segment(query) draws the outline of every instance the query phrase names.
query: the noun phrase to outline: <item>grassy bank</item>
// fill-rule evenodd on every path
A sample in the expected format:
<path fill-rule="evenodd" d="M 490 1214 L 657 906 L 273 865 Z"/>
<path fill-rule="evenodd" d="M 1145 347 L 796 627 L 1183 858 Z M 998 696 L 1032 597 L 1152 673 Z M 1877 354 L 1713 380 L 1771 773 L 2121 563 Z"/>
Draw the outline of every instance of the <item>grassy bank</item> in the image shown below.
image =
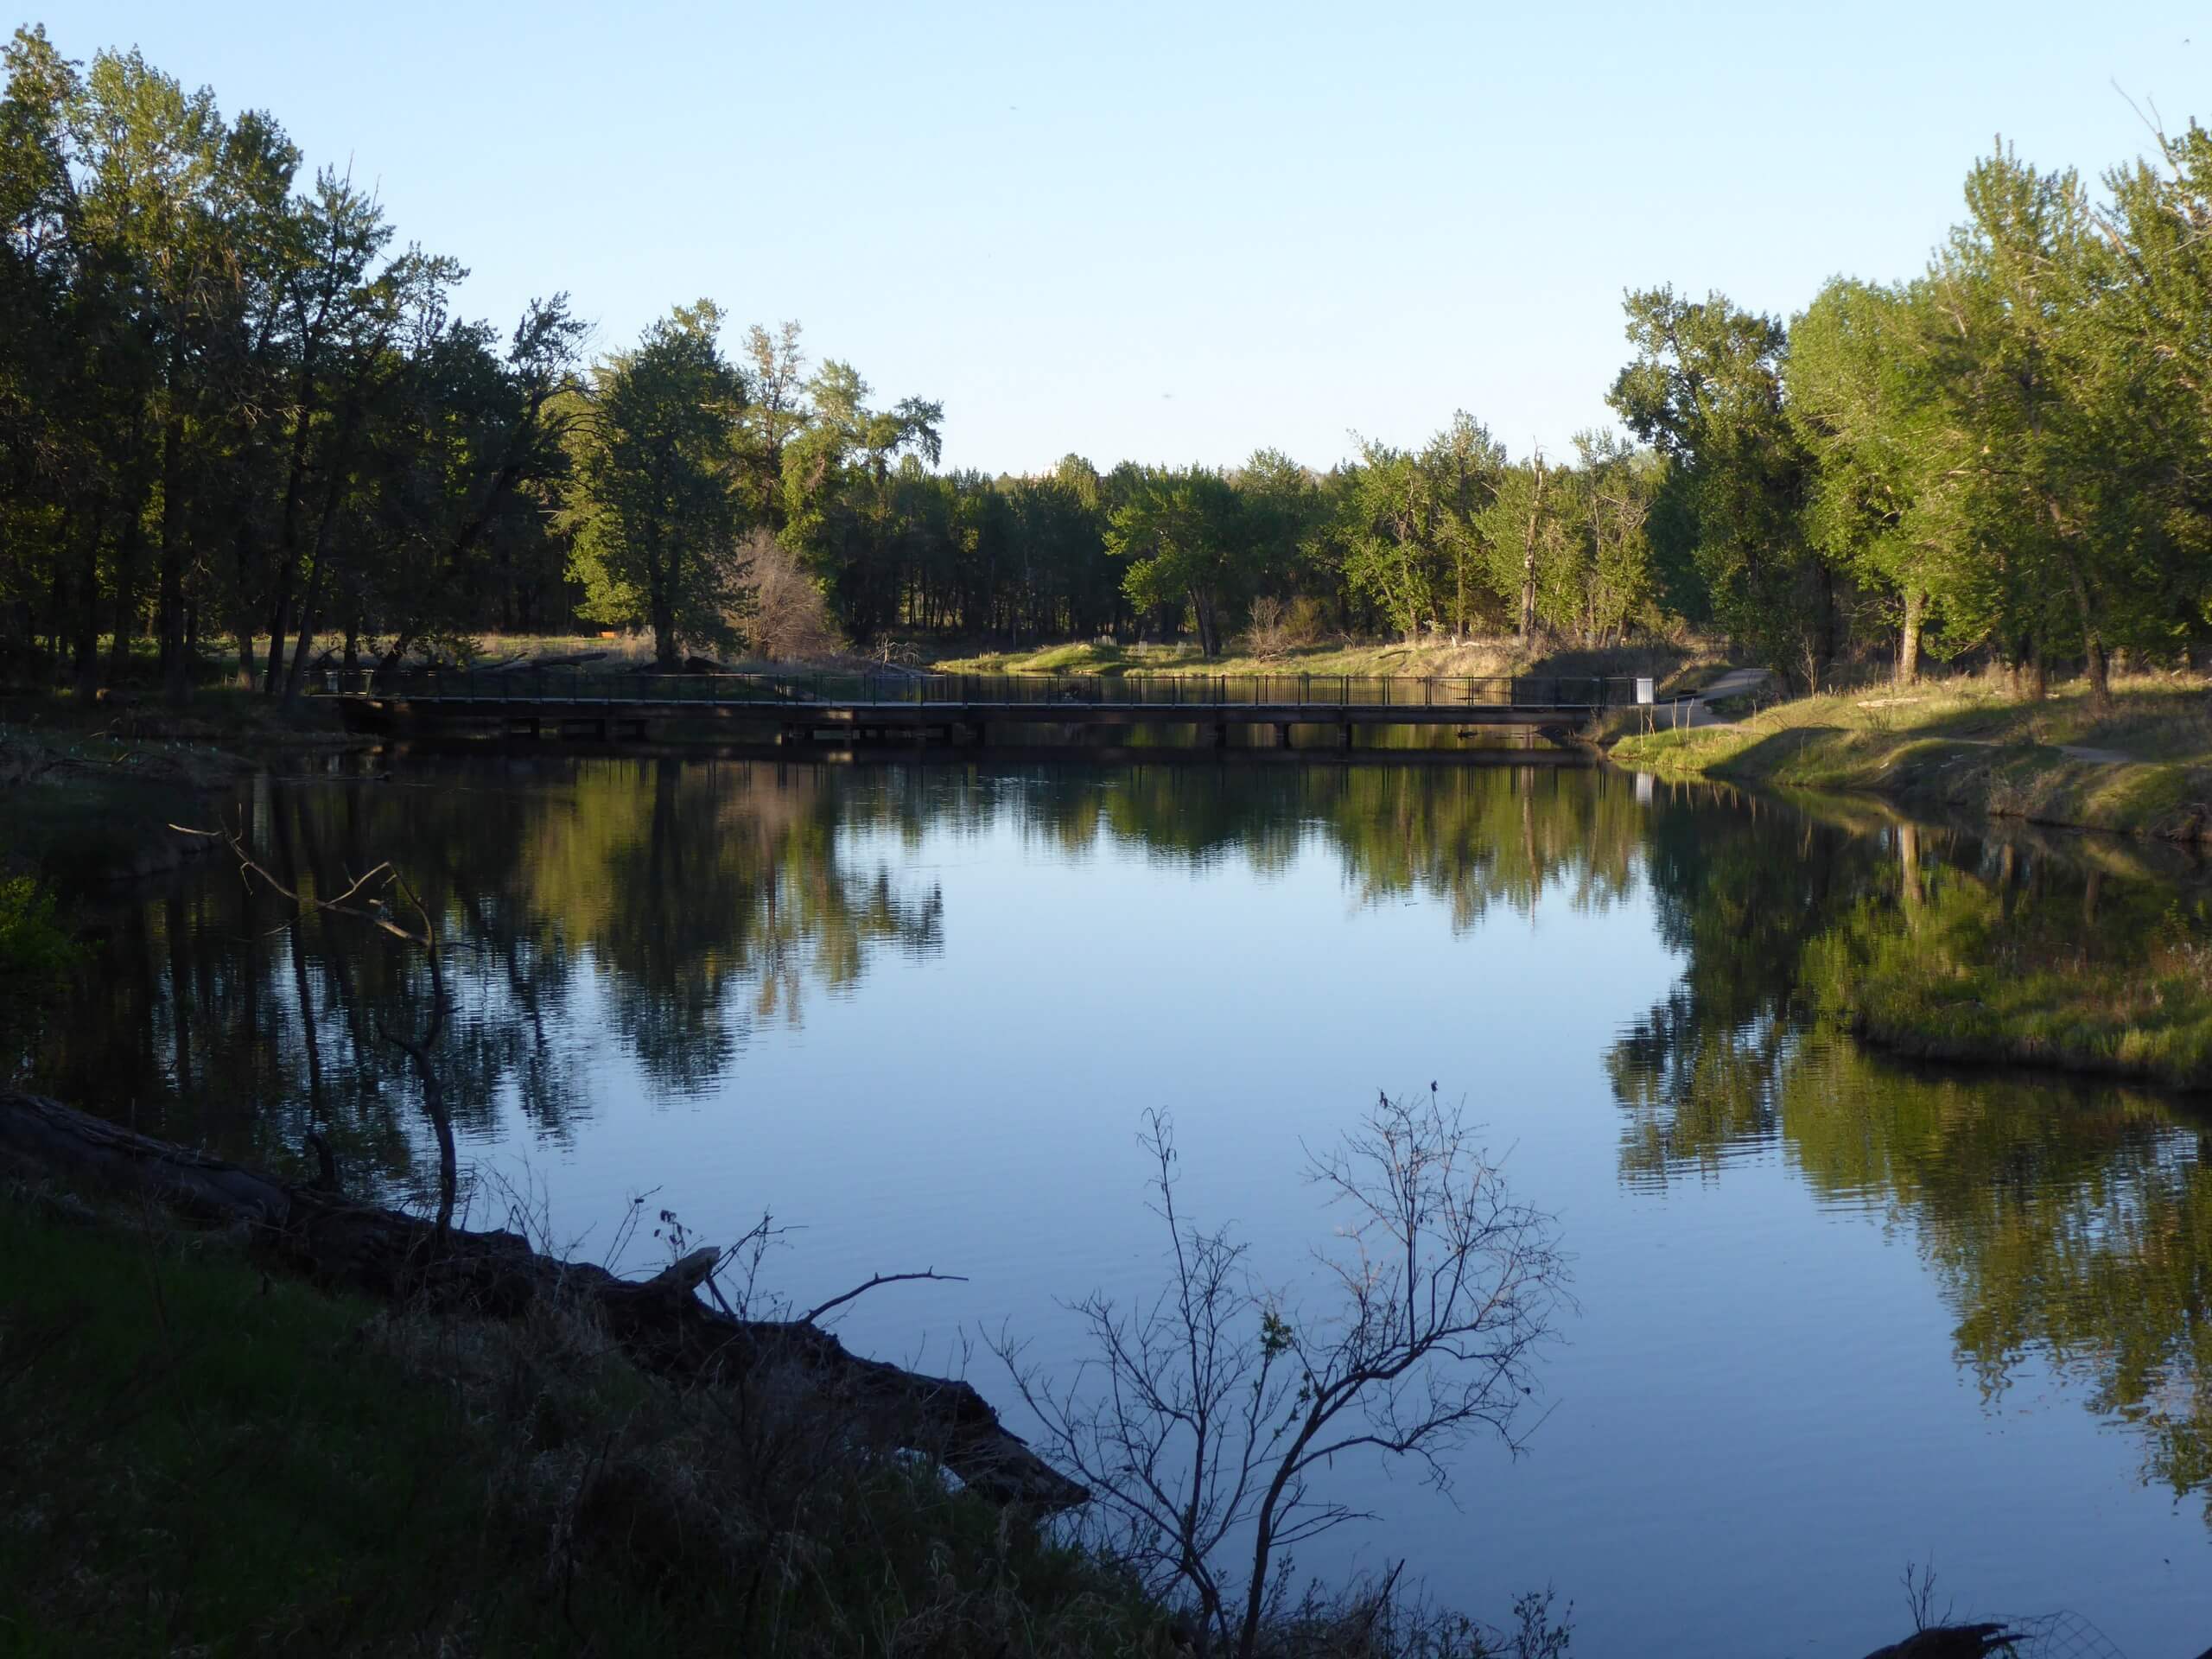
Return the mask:
<path fill-rule="evenodd" d="M 1455 677 L 1520 675 L 1652 675 L 1669 683 L 1689 683 L 1719 663 L 1718 653 L 1693 644 L 1654 643 L 1600 650 L 1556 647 L 1504 639 L 1459 643 L 1341 642 L 1293 647 L 1262 654 L 1243 650 L 1206 659 L 1194 645 L 1126 645 L 1086 642 L 944 658 L 931 665 L 945 672 L 995 673 L 1382 676 Z"/>
<path fill-rule="evenodd" d="M 776 1421 L 773 1401 L 679 1395 L 640 1376 L 586 1322 L 546 1317 L 524 1326 L 384 1309 L 266 1275 L 234 1243 L 123 1217 L 92 1224 L 75 1199 L 0 1189 L 0 1403 L 11 1431 L 0 1438 L 0 1654 L 462 1653 L 1122 1654 L 1154 1652 L 1165 1615 L 1098 1563 L 892 1459 L 867 1457 L 820 1427 Z"/>
<path fill-rule="evenodd" d="M 1625 736 L 1611 750 L 1621 764 L 1677 778 L 1707 777 L 1802 789 L 1872 792 L 1908 807 L 1957 809 L 2044 823 L 2187 841 L 2212 836 L 2212 703 L 2201 686 L 2147 677 L 2116 685 L 2111 710 L 2096 712 L 2079 686 L 2034 702 L 2012 697 L 1994 680 L 1964 680 L 1913 692 L 1824 696 L 1782 703 L 1726 726 Z"/>
<path fill-rule="evenodd" d="M 0 1173 L 0 1656 L 316 1654 L 880 1656 L 882 1659 L 1170 1659 L 1192 1649 L 1177 1612 L 1103 1556 L 948 1484 L 898 1447 L 894 1428 L 822 1411 L 811 1382 L 761 1368 L 728 1385 L 677 1388 L 636 1369 L 587 1306 L 539 1300 L 521 1319 L 494 1320 L 449 1305 L 386 1306 L 287 1280 L 232 1234 L 194 1230 L 137 1206 L 101 1209 L 28 1173 Z M 1560 1659 L 1572 1644 L 1547 1592 L 1522 1598 L 1504 1633 L 1433 1610 L 1391 1577 L 1379 1589 L 1296 1596 L 1262 1634 L 1272 1659 Z"/>

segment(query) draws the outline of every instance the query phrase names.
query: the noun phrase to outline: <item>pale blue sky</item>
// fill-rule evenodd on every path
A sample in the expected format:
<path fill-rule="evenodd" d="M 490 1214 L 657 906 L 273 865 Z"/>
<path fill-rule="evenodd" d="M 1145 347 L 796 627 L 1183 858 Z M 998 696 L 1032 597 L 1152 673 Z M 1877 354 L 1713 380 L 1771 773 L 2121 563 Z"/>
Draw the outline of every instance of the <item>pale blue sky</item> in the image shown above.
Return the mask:
<path fill-rule="evenodd" d="M 335 162 L 376 182 L 401 233 L 471 267 L 464 308 L 508 324 L 529 296 L 567 288 L 607 344 L 621 344 L 671 302 L 710 294 L 740 321 L 801 319 L 812 353 L 851 359 L 881 394 L 944 400 L 948 463 L 1032 471 L 1074 449 L 1096 460 L 1229 462 L 1269 444 L 1323 467 L 1348 452 L 1347 429 L 1410 444 L 1467 407 L 1519 454 L 1608 419 L 1602 396 L 1622 358 L 1621 290 L 1663 281 L 1788 313 L 1834 271 L 1884 277 L 1915 271 L 1955 214 L 1963 171 L 2000 130 L 2030 159 L 2096 171 L 2142 149 L 2145 132 L 2113 82 L 2177 124 L 2212 109 L 2212 11 L 2201 3 L 1777 6 L 1167 5 L 483 5 L 404 0 L 340 9 L 256 0 L 79 0 L 43 17 L 68 56 L 132 42 L 178 79 L 214 86 L 226 110 L 271 109 L 316 163 Z"/>

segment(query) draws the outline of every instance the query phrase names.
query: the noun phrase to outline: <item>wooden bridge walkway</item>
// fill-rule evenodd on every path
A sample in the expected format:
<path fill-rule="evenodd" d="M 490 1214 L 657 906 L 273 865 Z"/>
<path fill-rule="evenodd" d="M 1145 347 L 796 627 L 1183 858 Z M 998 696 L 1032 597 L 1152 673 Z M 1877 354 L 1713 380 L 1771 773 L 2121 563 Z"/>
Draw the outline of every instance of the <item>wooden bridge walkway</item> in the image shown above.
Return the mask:
<path fill-rule="evenodd" d="M 1402 677 L 1316 676 L 1084 676 L 801 672 L 687 674 L 514 669 L 330 675 L 326 689 L 353 726 L 379 730 L 497 725 L 511 731 L 619 736 L 671 721 L 721 720 L 772 730 L 779 741 L 916 739 L 988 742 L 993 728 L 1188 726 L 1207 730 L 1223 746 L 1231 728 L 1270 728 L 1285 747 L 1297 726 L 1333 728 L 1347 747 L 1363 726 L 1575 728 L 1635 695 L 1633 681 L 1593 677 Z"/>

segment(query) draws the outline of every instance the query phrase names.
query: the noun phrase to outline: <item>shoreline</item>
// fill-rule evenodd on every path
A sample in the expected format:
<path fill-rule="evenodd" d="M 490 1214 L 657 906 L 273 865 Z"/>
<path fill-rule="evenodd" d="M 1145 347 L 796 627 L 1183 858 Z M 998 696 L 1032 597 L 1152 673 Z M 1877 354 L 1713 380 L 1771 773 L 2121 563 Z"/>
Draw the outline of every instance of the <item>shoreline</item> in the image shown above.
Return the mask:
<path fill-rule="evenodd" d="M 1905 715 L 1892 712 L 1896 699 L 1823 696 L 1781 704 L 1738 723 L 1621 736 L 1606 752 L 1613 764 L 1673 781 L 1714 780 L 1747 785 L 1872 797 L 1901 808 L 1938 809 L 2050 827 L 2194 845 L 2212 842 L 2212 726 L 2203 694 L 2160 683 L 2124 691 L 2109 712 L 2092 711 L 2079 691 L 2035 702 L 2013 702 L 1977 688 L 1909 699 Z"/>
<path fill-rule="evenodd" d="M 1612 746 L 1611 765 L 1664 781 L 1728 786 L 1814 810 L 1861 804 L 1894 819 L 1899 859 L 1894 893 L 1806 944 L 1802 979 L 1815 1015 L 1874 1050 L 1902 1059 L 2037 1071 L 2145 1086 L 2201 1100 L 2212 1088 L 2212 943 L 2186 903 L 2164 903 L 2172 886 L 2199 872 L 2212 834 L 2212 753 L 2198 695 L 2162 685 L 2134 689 L 2100 715 L 2077 695 L 2038 704 L 1936 692 L 1916 702 L 1919 720 L 1897 721 L 1890 700 L 1802 699 L 1733 724 L 1634 735 Z M 2082 911 L 2063 918 L 2020 902 L 2009 866 L 1976 871 L 1923 859 L 1923 835 L 1946 821 L 1970 834 L 2062 833 L 2074 847 L 2052 849 L 2088 870 Z M 2097 893 L 2107 865 L 2139 866 L 2111 872 L 2145 887 Z"/>

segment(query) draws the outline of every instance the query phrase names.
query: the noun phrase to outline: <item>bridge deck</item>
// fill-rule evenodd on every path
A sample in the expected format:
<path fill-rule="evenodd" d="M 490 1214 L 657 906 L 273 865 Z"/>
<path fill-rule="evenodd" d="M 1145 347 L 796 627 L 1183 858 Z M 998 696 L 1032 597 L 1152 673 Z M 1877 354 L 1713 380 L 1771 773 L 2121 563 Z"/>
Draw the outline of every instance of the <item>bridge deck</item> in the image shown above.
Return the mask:
<path fill-rule="evenodd" d="M 1625 682 L 1552 677 L 1423 679 L 1304 676 L 1148 677 L 581 674 L 525 670 L 360 677 L 353 684 L 334 683 L 327 693 L 362 724 L 433 725 L 459 721 L 605 723 L 701 717 L 752 721 L 790 730 L 918 730 L 1013 725 L 1200 725 L 1214 727 L 1557 725 L 1580 722 L 1622 701 Z"/>

